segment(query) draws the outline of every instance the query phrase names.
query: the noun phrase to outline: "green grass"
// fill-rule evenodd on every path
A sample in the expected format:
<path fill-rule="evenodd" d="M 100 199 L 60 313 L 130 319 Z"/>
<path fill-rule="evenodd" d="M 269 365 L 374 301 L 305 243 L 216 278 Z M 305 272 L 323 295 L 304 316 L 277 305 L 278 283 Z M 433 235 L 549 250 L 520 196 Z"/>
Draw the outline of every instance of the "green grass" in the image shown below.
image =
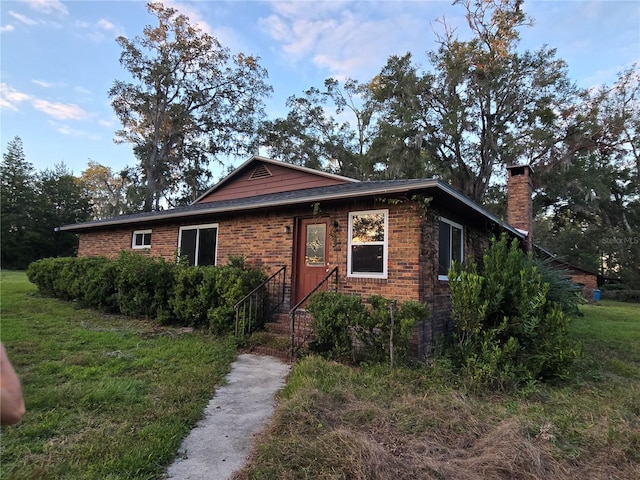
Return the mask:
<path fill-rule="evenodd" d="M 640 479 L 640 305 L 606 302 L 581 307 L 585 316 L 575 319 L 571 333 L 584 344 L 585 355 L 570 381 L 554 385 L 534 385 L 518 392 L 473 394 L 465 391 L 443 361 L 415 368 L 389 369 L 385 367 L 352 368 L 311 356 L 298 363 L 280 397 L 274 421 L 264 434 L 245 469 L 236 475 L 235 479 L 376 479 L 380 480 L 421 479 L 610 479 Z"/>
<path fill-rule="evenodd" d="M 299 361 L 278 399 L 276 413 L 237 479 L 390 479 L 626 479 L 640 479 L 640 304 L 605 302 L 581 307 L 584 315 L 573 322 L 572 334 L 584 344 L 585 355 L 570 381 L 555 385 L 533 385 L 519 392 L 473 394 L 466 392 L 443 360 L 412 368 L 350 367 L 311 356 Z M 235 355 L 235 342 L 130 318 L 105 315 L 37 295 L 22 273 L 0 272 L 1 337 L 21 377 L 28 411 L 20 425 L 2 427 L 0 479 L 161 479 L 181 440 L 200 417 L 214 388 L 221 383 Z"/>
<path fill-rule="evenodd" d="M 35 287 L 28 282 L 24 273 L 1 271 L 0 276 L 1 338 L 22 381 L 27 412 L 19 426 L 2 426 L 0 479 L 153 479 L 161 477 L 166 466 L 172 461 L 182 439 L 199 419 L 216 386 L 221 384 L 236 354 L 235 344 L 232 339 L 217 339 L 197 332 L 160 326 L 148 321 L 107 315 L 77 307 L 73 304 L 37 296 Z"/>

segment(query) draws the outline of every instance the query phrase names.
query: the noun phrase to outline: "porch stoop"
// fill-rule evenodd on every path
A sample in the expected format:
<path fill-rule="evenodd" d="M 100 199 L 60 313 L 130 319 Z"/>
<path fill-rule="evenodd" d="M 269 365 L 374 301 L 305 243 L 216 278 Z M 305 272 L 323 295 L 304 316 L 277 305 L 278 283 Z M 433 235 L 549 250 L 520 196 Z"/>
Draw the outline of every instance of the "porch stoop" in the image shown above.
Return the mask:
<path fill-rule="evenodd" d="M 271 317 L 271 321 L 265 324 L 265 332 L 254 332 L 254 338 L 257 336 L 261 339 L 249 348 L 250 352 L 268 355 L 289 360 L 290 356 L 291 334 L 291 317 L 289 311 L 275 311 Z M 294 339 L 295 346 L 298 351 L 308 346 L 308 343 L 314 339 L 311 333 L 311 324 L 309 315 L 302 311 L 296 315 L 296 329 Z"/>

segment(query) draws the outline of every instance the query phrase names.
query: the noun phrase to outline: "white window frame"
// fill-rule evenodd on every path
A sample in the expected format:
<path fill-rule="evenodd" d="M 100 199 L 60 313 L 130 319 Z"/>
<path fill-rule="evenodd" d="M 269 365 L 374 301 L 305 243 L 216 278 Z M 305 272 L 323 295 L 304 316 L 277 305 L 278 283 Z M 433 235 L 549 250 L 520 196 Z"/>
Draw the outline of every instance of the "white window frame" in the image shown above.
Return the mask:
<path fill-rule="evenodd" d="M 151 236 L 152 232 L 151 228 L 146 230 L 134 230 L 132 236 L 132 241 L 131 248 L 134 249 L 150 249 L 151 247 L 151 243 L 152 239 Z M 147 235 L 145 234 L 149 234 L 149 244 L 145 246 L 144 242 L 142 245 L 136 245 L 136 238 L 138 235 L 142 235 L 143 243 L 144 241 L 144 235 Z"/>
<path fill-rule="evenodd" d="M 450 220 L 444 217 L 438 217 L 438 220 L 445 223 L 449 225 L 450 232 L 449 237 L 449 270 L 451 265 L 453 248 L 453 237 L 451 234 L 451 227 L 455 227 L 459 229 L 461 233 L 460 250 L 460 258 L 464 260 L 464 229 L 462 225 L 456 222 Z M 438 225 L 438 268 L 439 271 L 440 248 L 439 237 L 439 222 Z M 438 273 L 438 280 L 442 280 L 449 281 L 448 275 L 442 275 Z"/>
<path fill-rule="evenodd" d="M 381 210 L 370 210 L 349 212 L 348 227 L 347 264 L 347 277 L 357 278 L 388 279 L 388 238 L 389 231 L 388 227 L 389 215 L 389 209 L 383 209 Z M 378 273 L 376 272 L 352 272 L 352 245 L 383 245 L 383 271 Z M 384 214 L 384 240 L 372 242 L 352 242 L 353 232 L 353 218 L 359 215 L 371 215 L 374 214 Z"/>
<path fill-rule="evenodd" d="M 177 247 L 178 255 L 181 256 L 180 248 L 182 241 L 182 235 L 184 230 L 197 230 L 196 238 L 195 253 L 195 260 L 194 265 L 197 266 L 198 265 L 197 261 L 199 257 L 199 250 L 200 230 L 207 229 L 215 228 L 216 230 L 215 246 L 214 259 L 214 265 L 218 265 L 217 259 L 218 247 L 219 225 L 218 223 L 213 223 L 211 224 L 187 225 L 179 227 L 179 233 Z"/>

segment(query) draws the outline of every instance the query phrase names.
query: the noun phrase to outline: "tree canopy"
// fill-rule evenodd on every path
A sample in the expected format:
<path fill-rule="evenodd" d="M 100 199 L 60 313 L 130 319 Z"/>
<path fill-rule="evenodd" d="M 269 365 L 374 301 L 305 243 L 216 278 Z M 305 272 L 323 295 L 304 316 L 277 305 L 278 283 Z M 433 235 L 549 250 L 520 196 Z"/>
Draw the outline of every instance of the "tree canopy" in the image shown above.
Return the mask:
<path fill-rule="evenodd" d="M 505 167 L 512 164 L 529 164 L 534 168 L 536 228 L 534 241 L 580 267 L 624 278 L 631 283 L 640 281 L 640 72 L 636 64 L 621 72 L 615 84 L 581 91 L 569 78 L 566 63 L 547 45 L 535 51 L 523 51 L 519 44 L 521 30 L 534 24 L 522 9 L 522 0 L 455 0 L 467 17 L 465 32 L 457 32 L 442 18 L 437 46 L 419 60 L 411 53 L 390 56 L 377 75 L 364 81 L 331 79 L 287 99 L 287 116 L 265 120 L 263 99 L 272 91 L 257 57 L 231 52 L 176 11 L 154 2 L 147 6 L 157 25 L 144 27 L 142 37 L 116 39 L 122 49 L 120 60 L 131 79 L 115 81 L 108 95 L 122 126 L 115 141 L 131 143 L 139 165 L 117 172 L 92 162 L 75 182 L 59 184 L 70 191 L 79 186 L 91 198 L 93 219 L 181 204 L 194 200 L 209 184 L 211 163 L 265 148 L 272 158 L 365 180 L 393 178 L 439 178 L 499 216 L 505 218 Z M 11 142 L 3 164 L 3 237 L 18 255 L 34 231 L 28 222 L 34 200 L 47 183 L 24 158 L 21 142 Z M 58 179 L 67 178 L 65 171 L 57 171 Z"/>
<path fill-rule="evenodd" d="M 172 8 L 166 8 L 160 3 L 148 3 L 148 12 L 157 18 L 157 26 L 144 27 L 143 36 L 130 39 L 121 36 L 116 40 L 122 48 L 120 62 L 130 75 L 132 81 L 116 80 L 108 93 L 114 109 L 123 126 L 117 133 L 117 141 L 131 143 L 141 166 L 146 184 L 145 210 L 158 209 L 163 197 L 170 205 L 194 199 L 205 187 L 211 176 L 208 167 L 212 160 L 222 161 L 220 156 L 252 151 L 258 122 L 263 113 L 263 99 L 272 89 L 265 82 L 268 72 L 258 64 L 258 58 L 241 53 L 233 54 L 219 43 L 217 39 L 189 23 L 188 18 Z"/>
<path fill-rule="evenodd" d="M 119 172 L 113 172 L 111 168 L 90 160 L 86 169 L 82 173 L 80 179 L 87 196 L 91 199 L 92 210 L 94 219 L 101 219 L 112 218 L 124 214 L 129 214 L 142 211 L 144 200 L 144 188 L 139 180 L 136 170 L 130 167 L 126 168 Z"/>
<path fill-rule="evenodd" d="M 15 269 L 25 269 L 32 261 L 40 258 L 75 255 L 78 243 L 76 235 L 54 232 L 57 226 L 89 220 L 91 215 L 89 200 L 85 194 L 80 180 L 72 175 L 62 163 L 52 168 L 37 173 L 32 164 L 26 160 L 22 142 L 18 136 L 7 144 L 0 170 L 1 179 L 0 202 L 1 231 L 0 246 L 2 268 Z"/>
<path fill-rule="evenodd" d="M 413 54 L 391 55 L 377 76 L 366 82 L 326 80 L 324 90 L 314 87 L 288 100 L 289 113 L 286 118 L 265 122 L 260 139 L 275 158 L 322 168 L 363 179 L 438 177 L 502 218 L 506 218 L 505 167 L 514 164 L 530 164 L 535 172 L 535 211 L 538 217 L 535 241 L 582 268 L 640 279 L 640 243 L 638 217 L 640 196 L 638 135 L 640 119 L 637 64 L 622 73 L 616 85 L 588 91 L 577 88 L 568 75 L 567 64 L 545 45 L 535 51 L 524 51 L 519 47 L 520 30 L 534 23 L 522 10 L 522 0 L 456 0 L 466 13 L 467 31 L 458 33 L 442 18 L 437 49 L 427 52 L 425 68 L 416 63 Z"/>

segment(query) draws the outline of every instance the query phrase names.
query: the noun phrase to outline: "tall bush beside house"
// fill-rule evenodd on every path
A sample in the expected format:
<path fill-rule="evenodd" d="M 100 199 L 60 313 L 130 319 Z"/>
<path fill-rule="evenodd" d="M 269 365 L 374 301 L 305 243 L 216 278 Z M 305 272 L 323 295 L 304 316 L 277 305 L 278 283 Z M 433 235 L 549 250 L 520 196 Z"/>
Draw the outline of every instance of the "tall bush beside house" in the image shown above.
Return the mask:
<path fill-rule="evenodd" d="M 553 258 L 548 258 L 544 259 L 534 259 L 537 270 L 542 276 L 542 281 L 549 284 L 549 289 L 547 295 L 547 300 L 558 304 L 566 314 L 573 316 L 582 316 L 578 306 L 586 302 L 581 293 L 581 287 L 573 281 L 568 271 L 564 268 L 553 264 Z"/>
<path fill-rule="evenodd" d="M 365 346 L 364 351 L 367 360 L 383 362 L 389 360 L 391 364 L 398 360 L 405 358 L 408 351 L 409 341 L 413 335 L 416 323 L 420 320 L 427 320 L 430 314 L 429 309 L 423 304 L 413 301 L 407 301 L 398 305 L 392 300 L 376 294 L 367 298 L 367 302 L 370 306 L 362 324 L 356 330 L 356 338 Z"/>
<path fill-rule="evenodd" d="M 465 266 L 454 263 L 449 274 L 452 305 L 451 315 L 456 327 L 457 342 L 452 346 L 451 354 L 454 365 L 458 366 L 470 388 L 492 388 L 507 389 L 525 383 L 567 376 L 571 365 L 580 353 L 580 347 L 567 336 L 570 319 L 559 304 L 549 300 L 549 283 L 545 283 L 531 256 L 521 251 L 516 240 L 509 244 L 505 235 L 499 240 L 494 239 L 484 255 L 481 267 L 470 261 Z"/>

